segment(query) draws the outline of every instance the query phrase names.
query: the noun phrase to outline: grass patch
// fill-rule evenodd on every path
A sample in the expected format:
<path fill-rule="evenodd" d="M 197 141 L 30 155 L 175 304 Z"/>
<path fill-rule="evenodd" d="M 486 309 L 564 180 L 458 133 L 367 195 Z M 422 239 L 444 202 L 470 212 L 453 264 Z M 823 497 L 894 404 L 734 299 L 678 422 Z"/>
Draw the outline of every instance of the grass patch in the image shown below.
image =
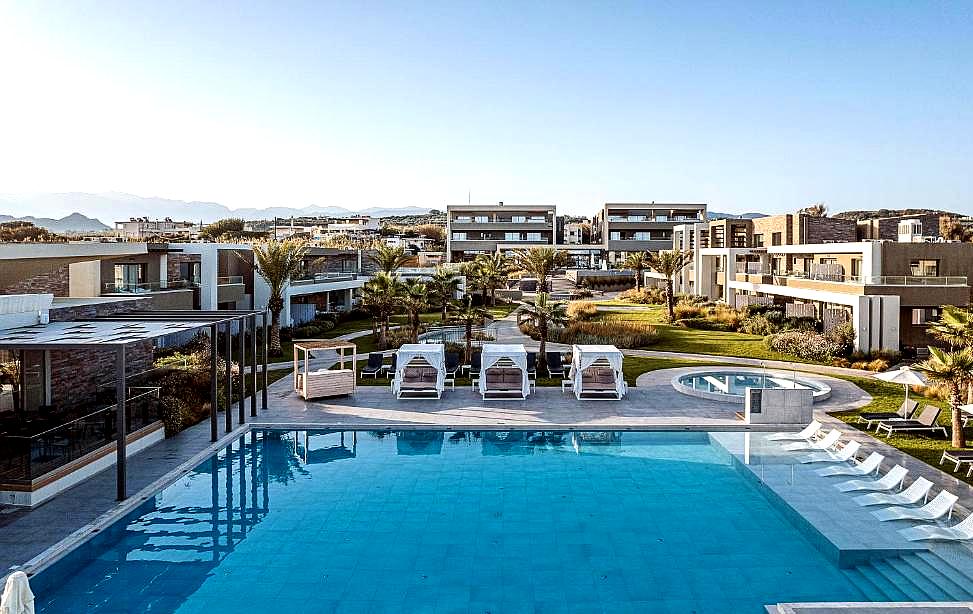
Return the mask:
<path fill-rule="evenodd" d="M 762 336 L 733 332 L 700 330 L 669 325 L 665 323 L 665 307 L 660 305 L 646 305 L 644 311 L 634 312 L 599 312 L 594 319 L 602 321 L 634 321 L 651 324 L 657 327 L 659 340 L 643 349 L 751 358 L 762 360 L 805 362 L 791 355 L 775 352 L 766 347 Z"/>
<path fill-rule="evenodd" d="M 851 426 L 875 436 L 875 430 L 865 431 L 865 423 L 857 423 L 857 416 L 864 412 L 897 412 L 904 398 L 904 391 L 901 385 L 890 384 L 866 377 L 840 377 L 853 383 L 873 397 L 872 402 L 860 409 L 844 412 L 838 412 L 831 414 Z M 931 466 L 948 471 L 953 467 L 947 465 L 940 467 L 939 462 L 943 451 L 951 448 L 949 437 L 943 439 L 940 435 L 895 434 L 890 437 L 876 436 L 877 440 L 884 442 Z M 938 422 L 946 427 L 948 433 L 950 428 L 951 414 L 947 403 L 938 400 L 915 397 L 921 406 L 925 404 L 935 405 L 944 409 Z M 973 478 L 966 478 L 965 469 L 953 476 L 973 485 Z M 967 438 L 971 438 L 971 429 L 966 429 Z"/>

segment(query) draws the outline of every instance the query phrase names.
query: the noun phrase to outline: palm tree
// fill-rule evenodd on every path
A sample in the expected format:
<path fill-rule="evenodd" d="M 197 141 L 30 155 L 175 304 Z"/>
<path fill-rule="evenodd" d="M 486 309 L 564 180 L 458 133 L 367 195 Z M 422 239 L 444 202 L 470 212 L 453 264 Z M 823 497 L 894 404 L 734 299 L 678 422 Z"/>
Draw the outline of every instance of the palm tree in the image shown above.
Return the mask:
<path fill-rule="evenodd" d="M 307 244 L 304 240 L 286 239 L 282 241 L 267 241 L 254 243 L 252 247 L 257 271 L 270 287 L 270 293 L 267 306 L 271 312 L 271 327 L 269 340 L 269 351 L 276 355 L 282 354 L 280 338 L 280 315 L 284 305 L 283 293 L 292 278 L 301 271 L 308 248 Z"/>
<path fill-rule="evenodd" d="M 482 274 L 481 260 L 475 259 L 470 261 L 464 262 L 459 265 L 459 273 L 464 276 L 466 283 L 466 292 L 471 293 L 481 292 L 481 303 L 485 305 L 488 294 L 488 288 L 485 280 Z"/>
<path fill-rule="evenodd" d="M 649 262 L 650 258 L 647 252 L 642 251 L 638 252 L 629 252 L 622 265 L 626 268 L 632 269 L 635 273 L 635 291 L 640 290 L 644 270 L 649 267 Z"/>
<path fill-rule="evenodd" d="M 453 312 L 452 319 L 464 325 L 465 331 L 465 361 L 469 363 L 472 352 L 472 331 L 473 327 L 483 321 L 487 314 L 486 310 L 473 304 L 472 295 L 466 294 L 460 301 L 452 305 Z"/>
<path fill-rule="evenodd" d="M 491 305 L 496 306 L 496 289 L 505 283 L 510 272 L 511 266 L 508 257 L 502 253 L 497 252 L 492 254 L 483 254 L 477 257 L 478 271 L 478 276 L 484 296 L 489 293 Z"/>
<path fill-rule="evenodd" d="M 420 280 L 414 279 L 405 283 L 402 299 L 402 304 L 408 316 L 408 322 L 410 333 L 410 339 L 412 343 L 417 343 L 421 321 L 420 315 L 428 308 L 431 296 L 426 283 Z"/>
<path fill-rule="evenodd" d="M 391 247 L 385 244 L 380 244 L 375 248 L 375 253 L 369 256 L 370 258 L 382 272 L 390 274 L 395 273 L 398 269 L 402 267 L 410 260 L 410 256 L 406 253 L 404 247 Z"/>
<path fill-rule="evenodd" d="M 517 250 L 514 254 L 514 268 L 538 279 L 540 291 L 543 292 L 547 290 L 547 280 L 556 269 L 567 265 L 568 261 L 567 253 L 550 248 L 535 247 L 525 250 Z"/>
<path fill-rule="evenodd" d="M 666 281 L 664 290 L 667 309 L 668 322 L 673 322 L 675 318 L 674 310 L 673 277 L 692 261 L 692 250 L 683 251 L 671 250 L 662 250 L 649 254 L 648 263 L 649 267 L 664 276 Z"/>
<path fill-rule="evenodd" d="M 973 230 L 963 224 L 956 218 L 948 216 L 944 216 L 940 218 L 940 235 L 946 240 L 966 242 L 973 240 Z"/>
<path fill-rule="evenodd" d="M 938 319 L 929 325 L 928 330 L 935 338 L 949 345 L 951 349 L 964 348 L 973 348 L 973 311 L 950 305 L 944 305 Z M 971 381 L 966 390 L 967 402 L 973 404 L 973 381 Z"/>
<path fill-rule="evenodd" d="M 459 291 L 461 282 L 460 278 L 453 269 L 447 266 L 439 266 L 434 274 L 427 284 L 430 292 L 430 302 L 439 308 L 441 313 L 441 320 L 444 324 L 447 319 L 447 313 L 449 305 L 453 302 L 455 295 Z"/>
<path fill-rule="evenodd" d="M 827 217 L 827 205 L 823 202 L 816 202 L 800 210 L 799 212 L 814 217 Z"/>
<path fill-rule="evenodd" d="M 929 347 L 930 357 L 913 367 L 931 381 L 945 386 L 949 392 L 949 403 L 951 411 L 952 448 L 965 448 L 965 441 L 960 406 L 962 402 L 962 392 L 973 380 L 973 350 L 967 347 L 958 350 L 948 351 L 933 347 Z"/>
<path fill-rule="evenodd" d="M 564 325 L 567 321 L 566 304 L 562 302 L 550 301 L 550 293 L 540 292 L 533 303 L 523 301 L 521 309 L 523 314 L 533 319 L 539 336 L 538 371 L 546 369 L 546 344 L 551 326 L 557 326 Z"/>
<path fill-rule="evenodd" d="M 403 286 L 402 282 L 387 273 L 382 272 L 375 275 L 362 286 L 362 304 L 371 314 L 377 325 L 379 337 L 378 342 L 378 347 L 383 350 L 387 348 L 388 342 L 389 321 L 391 317 L 398 309 L 400 305 Z"/>

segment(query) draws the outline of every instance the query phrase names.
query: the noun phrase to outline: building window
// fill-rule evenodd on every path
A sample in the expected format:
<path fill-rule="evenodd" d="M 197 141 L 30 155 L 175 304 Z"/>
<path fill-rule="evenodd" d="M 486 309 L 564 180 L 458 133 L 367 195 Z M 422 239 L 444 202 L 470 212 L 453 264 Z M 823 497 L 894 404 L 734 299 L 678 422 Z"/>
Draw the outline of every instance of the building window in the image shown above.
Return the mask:
<path fill-rule="evenodd" d="M 182 262 L 179 264 L 180 278 L 183 280 L 197 285 L 201 282 L 200 262 Z"/>
<path fill-rule="evenodd" d="M 782 245 L 782 232 L 773 232 L 772 235 L 772 246 L 778 246 Z"/>
<path fill-rule="evenodd" d="M 458 216 L 453 220 L 455 224 L 456 223 L 467 223 L 471 222 L 472 218 L 468 216 Z"/>
<path fill-rule="evenodd" d="M 488 223 L 489 221 L 489 217 L 484 215 L 485 216 L 475 216 L 474 218 L 474 222 L 483 224 L 484 223 Z"/>
<path fill-rule="evenodd" d="M 526 216 L 518 216 L 514 215 L 516 216 L 512 216 L 511 221 L 513 223 L 526 223 L 527 219 Z"/>
<path fill-rule="evenodd" d="M 914 308 L 912 311 L 912 325 L 924 325 L 938 318 L 939 314 L 939 308 Z"/>
<path fill-rule="evenodd" d="M 114 281 L 116 289 L 121 290 L 134 290 L 139 288 L 139 285 L 145 282 L 147 265 L 143 263 L 135 264 L 114 264 Z"/>
<path fill-rule="evenodd" d="M 851 275 L 856 278 L 860 278 L 862 274 L 862 258 L 853 258 L 851 261 Z"/>
<path fill-rule="evenodd" d="M 621 240 L 621 235 L 619 231 L 611 231 L 609 234 L 609 239 L 614 241 Z"/>
<path fill-rule="evenodd" d="M 505 241 L 521 241 L 521 236 L 519 232 L 505 232 Z"/>
<path fill-rule="evenodd" d="M 911 274 L 913 276 L 938 276 L 939 272 L 939 260 L 917 259 L 919 260 L 912 260 L 910 264 Z"/>
<path fill-rule="evenodd" d="M 753 243 L 754 247 L 763 247 L 764 243 L 763 234 L 753 234 Z"/>
<path fill-rule="evenodd" d="M 647 241 L 651 240 L 651 233 L 647 231 L 636 231 L 634 234 L 634 239 L 641 241 Z"/>
<path fill-rule="evenodd" d="M 452 234 L 452 239 L 462 241 L 467 240 L 467 233 L 465 232 L 455 232 L 453 233 Z"/>
<path fill-rule="evenodd" d="M 542 234 L 538 232 L 526 232 L 527 241 L 543 241 Z"/>

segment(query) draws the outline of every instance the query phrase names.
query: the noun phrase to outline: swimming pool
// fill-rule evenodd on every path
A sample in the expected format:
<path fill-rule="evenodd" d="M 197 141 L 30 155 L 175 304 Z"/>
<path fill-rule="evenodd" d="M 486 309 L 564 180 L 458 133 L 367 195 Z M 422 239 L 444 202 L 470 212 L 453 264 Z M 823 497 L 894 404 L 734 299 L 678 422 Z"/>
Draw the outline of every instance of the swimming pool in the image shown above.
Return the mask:
<path fill-rule="evenodd" d="M 818 402 L 830 398 L 831 388 L 821 381 L 799 378 L 793 373 L 755 369 L 715 370 L 710 369 L 679 375 L 673 378 L 672 385 L 678 391 L 691 396 L 729 402 L 743 403 L 747 388 L 784 389 L 808 389 L 812 391 L 813 402 Z"/>
<path fill-rule="evenodd" d="M 761 606 L 778 602 L 875 599 L 856 576 L 830 562 L 739 467 L 724 442 L 744 435 L 695 432 L 305 432 L 256 431 L 244 436 L 83 546 L 32 579 L 40 612 L 178 612 L 182 614 L 254 611 L 258 605 L 282 612 L 762 612 Z"/>

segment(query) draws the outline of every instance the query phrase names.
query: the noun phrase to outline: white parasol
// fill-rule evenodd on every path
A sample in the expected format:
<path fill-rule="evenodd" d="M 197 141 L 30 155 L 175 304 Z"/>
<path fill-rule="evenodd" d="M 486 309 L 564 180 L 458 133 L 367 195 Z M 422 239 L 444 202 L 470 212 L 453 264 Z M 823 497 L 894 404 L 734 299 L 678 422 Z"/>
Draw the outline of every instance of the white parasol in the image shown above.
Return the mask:
<path fill-rule="evenodd" d="M 16 571 L 8 576 L 5 585 L 0 601 L 0 614 L 34 614 L 34 596 L 30 588 L 27 575 L 21 571 Z"/>
<path fill-rule="evenodd" d="M 926 379 L 918 372 L 907 366 L 903 366 L 896 370 L 882 372 L 875 375 L 877 379 L 891 383 L 903 384 L 905 387 L 905 400 L 908 401 L 910 386 L 925 386 L 927 383 Z M 907 405 L 903 403 L 903 408 Z"/>

